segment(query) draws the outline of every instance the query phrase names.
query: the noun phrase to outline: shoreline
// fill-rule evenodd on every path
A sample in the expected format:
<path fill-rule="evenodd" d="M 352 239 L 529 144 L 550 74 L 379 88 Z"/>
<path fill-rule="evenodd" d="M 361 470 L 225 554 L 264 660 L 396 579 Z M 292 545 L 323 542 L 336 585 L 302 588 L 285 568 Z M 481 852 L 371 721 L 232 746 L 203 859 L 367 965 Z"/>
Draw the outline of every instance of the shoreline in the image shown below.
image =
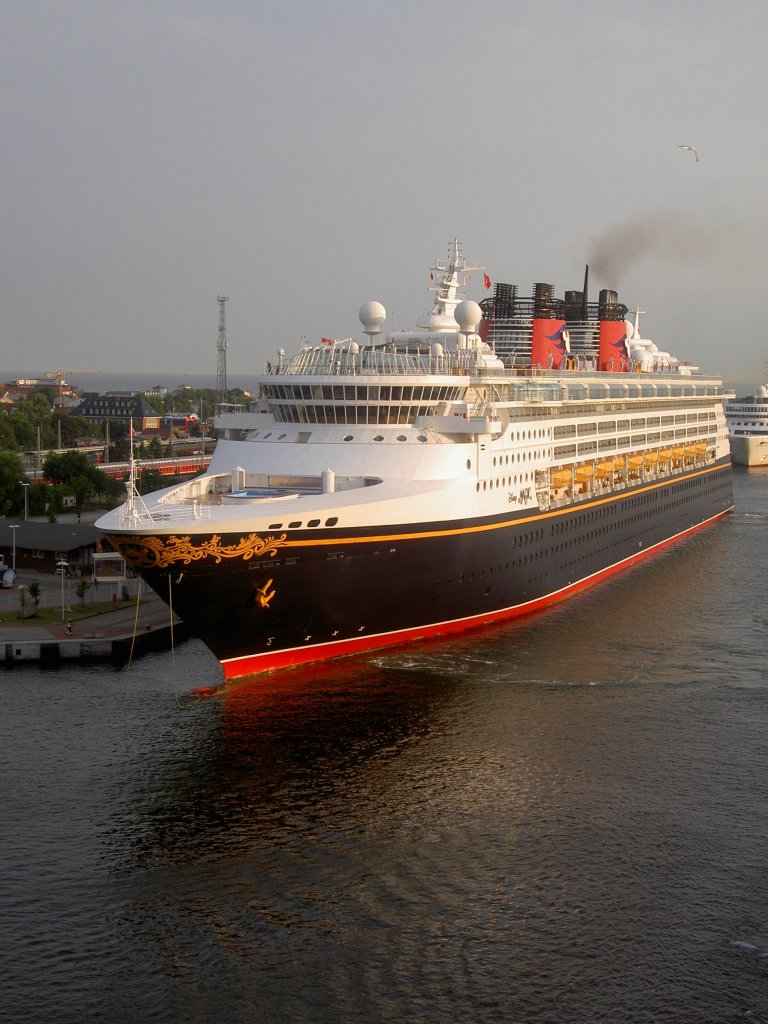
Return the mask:
<path fill-rule="evenodd" d="M 130 658 L 152 651 L 166 650 L 191 636 L 188 627 L 175 615 L 171 619 L 168 607 L 151 592 L 137 607 L 133 601 L 115 609 L 55 623 L 35 621 L 33 616 L 10 624 L 0 623 L 0 662 L 7 668 L 22 663 L 39 663 L 52 666 L 69 661 L 99 660 L 121 665 Z"/>

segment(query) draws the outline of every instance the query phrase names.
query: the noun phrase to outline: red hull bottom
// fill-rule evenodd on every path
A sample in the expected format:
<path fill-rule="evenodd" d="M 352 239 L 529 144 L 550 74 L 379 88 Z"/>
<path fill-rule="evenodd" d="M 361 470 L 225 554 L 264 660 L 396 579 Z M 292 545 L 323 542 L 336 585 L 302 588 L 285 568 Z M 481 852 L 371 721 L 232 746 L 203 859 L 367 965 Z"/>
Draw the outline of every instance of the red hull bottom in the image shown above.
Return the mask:
<path fill-rule="evenodd" d="M 362 653 L 467 631 L 509 619 L 530 614 L 588 588 L 709 525 L 726 515 L 726 511 L 635 554 L 573 584 L 537 599 L 484 614 L 380 634 L 297 648 L 264 652 L 221 661 L 226 681 L 276 671 Z"/>

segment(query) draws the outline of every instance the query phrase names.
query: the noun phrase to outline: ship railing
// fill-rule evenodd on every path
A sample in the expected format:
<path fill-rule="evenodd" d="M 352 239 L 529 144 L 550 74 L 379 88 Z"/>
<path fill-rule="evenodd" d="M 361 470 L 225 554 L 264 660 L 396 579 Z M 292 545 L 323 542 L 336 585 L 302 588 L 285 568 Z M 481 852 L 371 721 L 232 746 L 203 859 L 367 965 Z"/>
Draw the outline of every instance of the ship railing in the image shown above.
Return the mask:
<path fill-rule="evenodd" d="M 406 352 L 383 348 L 364 349 L 354 352 L 347 349 L 323 347 L 323 349 L 309 348 L 301 351 L 287 364 L 270 368 L 270 374 L 288 376 L 326 376 L 341 375 L 364 376 L 370 375 L 397 376 L 409 376 L 471 374 L 477 373 L 477 354 L 471 350 L 460 350 L 438 355 L 426 352 Z"/>
<path fill-rule="evenodd" d="M 176 506 L 156 505 L 130 508 L 127 503 L 120 508 L 116 514 L 117 523 L 120 528 L 126 529 L 160 523 L 179 521 L 189 521 L 190 518 L 204 520 L 211 519 L 210 504 L 193 501 L 186 506 Z"/>

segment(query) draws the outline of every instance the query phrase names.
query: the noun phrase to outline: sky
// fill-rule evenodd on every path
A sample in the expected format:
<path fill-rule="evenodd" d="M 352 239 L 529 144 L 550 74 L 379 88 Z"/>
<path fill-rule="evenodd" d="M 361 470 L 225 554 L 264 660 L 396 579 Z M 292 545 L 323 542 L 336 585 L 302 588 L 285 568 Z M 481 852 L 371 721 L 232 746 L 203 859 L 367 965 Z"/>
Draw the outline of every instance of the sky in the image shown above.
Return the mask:
<path fill-rule="evenodd" d="M 0 376 L 63 369 L 71 378 L 89 370 L 217 373 L 218 296 L 226 295 L 228 381 L 259 372 L 281 347 L 290 354 L 307 338 L 363 336 L 357 310 L 369 299 L 385 304 L 388 329 L 410 328 L 431 303 L 427 269 L 454 236 L 493 280 L 514 283 L 527 295 L 534 281 L 577 290 L 590 263 L 590 291 L 614 287 L 627 307 L 641 306 L 643 332 L 663 348 L 735 383 L 760 383 L 768 356 L 762 313 L 768 267 L 768 60 L 768 5 L 762 0 L 612 0 L 525 0 L 281 0 L 178 0 L 0 0 Z M 477 301 L 487 294 L 477 273 L 466 290 Z M 698 161 L 681 144 L 697 146 Z"/>

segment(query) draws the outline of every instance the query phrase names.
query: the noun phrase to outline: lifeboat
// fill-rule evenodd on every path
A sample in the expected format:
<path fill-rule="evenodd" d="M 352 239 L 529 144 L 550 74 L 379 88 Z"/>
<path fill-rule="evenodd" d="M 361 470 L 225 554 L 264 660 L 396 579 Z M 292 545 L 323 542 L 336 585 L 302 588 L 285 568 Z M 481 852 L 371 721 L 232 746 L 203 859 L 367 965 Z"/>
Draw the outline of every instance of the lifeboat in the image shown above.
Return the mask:
<path fill-rule="evenodd" d="M 603 460 L 597 463 L 595 467 L 595 472 L 598 477 L 609 478 L 613 472 L 614 466 L 614 459 L 609 459 L 607 460 Z"/>
<path fill-rule="evenodd" d="M 659 453 L 656 451 L 650 451 L 645 453 L 644 458 L 644 464 L 647 466 L 654 466 L 657 462 L 659 458 Z"/>
<path fill-rule="evenodd" d="M 658 456 L 659 462 L 663 463 L 667 463 L 671 460 L 672 454 L 671 450 L 667 449 L 658 451 Z"/>
<path fill-rule="evenodd" d="M 572 482 L 572 474 L 570 469 L 561 469 L 559 470 L 552 470 L 550 476 L 551 486 L 556 488 L 569 487 Z"/>
<path fill-rule="evenodd" d="M 628 461 L 628 465 L 631 470 L 636 470 L 641 468 L 643 464 L 643 456 L 635 454 L 629 456 Z"/>
<path fill-rule="evenodd" d="M 590 463 L 585 465 L 581 465 L 576 468 L 575 475 L 577 481 L 587 481 L 592 479 L 594 472 L 594 468 Z"/>

